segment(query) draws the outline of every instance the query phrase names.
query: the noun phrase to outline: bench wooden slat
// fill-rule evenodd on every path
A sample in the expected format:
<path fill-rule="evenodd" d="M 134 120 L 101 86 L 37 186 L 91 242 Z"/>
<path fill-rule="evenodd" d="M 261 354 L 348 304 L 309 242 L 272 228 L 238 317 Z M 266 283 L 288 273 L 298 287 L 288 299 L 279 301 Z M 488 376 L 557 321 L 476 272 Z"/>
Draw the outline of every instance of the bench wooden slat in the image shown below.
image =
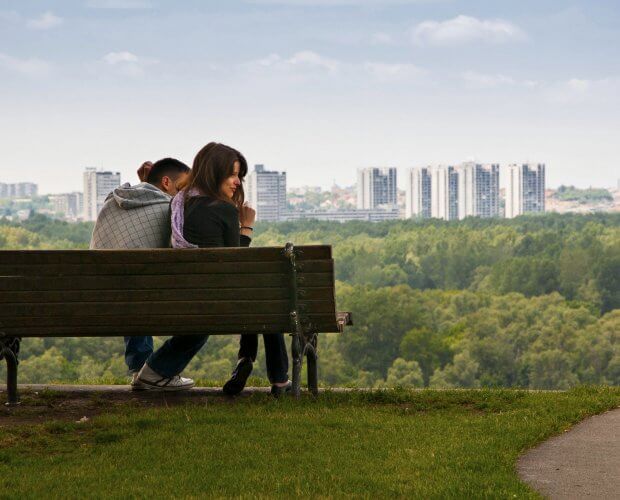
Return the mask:
<path fill-rule="evenodd" d="M 124 289 L 131 290 L 156 289 L 218 288 L 260 288 L 287 287 L 289 279 L 287 275 L 267 274 L 221 274 L 217 275 L 184 275 L 181 280 L 178 276 L 170 275 L 136 276 L 104 276 L 44 277 L 40 278 L 30 277 L 0 277 L 0 291 L 88 290 Z M 333 287 L 333 275 L 329 273 L 303 273 L 299 280 L 302 287 Z"/>
<path fill-rule="evenodd" d="M 140 264 L 206 262 L 248 262 L 257 261 L 261 262 L 285 260 L 282 248 L 263 247 L 261 248 L 220 248 L 198 249 L 152 249 L 120 250 L 6 250 L 0 251 L 0 265 L 18 265 L 25 264 L 29 265 L 62 264 Z M 332 259 L 331 247 L 320 245 L 313 246 L 309 245 L 298 250 L 298 261 L 311 260 Z"/>
<path fill-rule="evenodd" d="M 166 314 L 137 317 L 92 315 L 88 316 L 54 317 L 50 316 L 1 318 L 0 331 L 5 332 L 9 329 L 14 330 L 32 327 L 67 327 L 71 328 L 97 326 L 109 327 L 132 326 L 144 327 L 150 331 L 154 331 L 161 327 L 176 327 L 181 329 L 187 326 L 200 326 L 206 331 L 212 326 L 218 326 L 234 324 L 238 325 L 242 324 L 253 325 L 271 323 L 285 329 L 290 329 L 290 317 L 288 313 L 272 314 L 245 314 L 232 317 L 228 314 L 206 316 L 199 314 L 186 314 L 181 317 L 173 314 Z M 301 314 L 304 321 L 314 323 L 323 323 L 335 321 L 335 313 L 313 313 L 311 314 Z"/>
<path fill-rule="evenodd" d="M 215 262 L 148 264 L 102 264 L 98 263 L 86 264 L 56 264 L 52 263 L 29 265 L 0 265 L 0 277 L 31 276 L 68 276 L 135 275 L 143 276 L 148 275 L 162 275 L 173 274 L 177 275 L 200 274 L 233 274 L 237 273 L 254 274 L 262 274 L 269 273 L 286 274 L 291 266 L 287 261 L 257 262 Z M 303 273 L 324 273 L 333 271 L 333 260 L 310 260 L 300 262 L 298 272 Z"/>
<path fill-rule="evenodd" d="M 0 304 L 21 303 L 48 303 L 105 302 L 124 302 L 131 303 L 136 302 L 169 300 L 171 292 L 167 290 L 152 289 L 148 290 L 134 290 L 130 293 L 126 290 L 68 290 L 60 292 L 56 291 L 0 291 Z M 237 288 L 211 289 L 179 289 L 174 291 L 174 298 L 179 301 L 238 300 L 251 300 L 259 297 L 265 300 L 283 300 L 288 299 L 290 293 L 287 288 L 253 288 L 241 289 Z M 328 287 L 323 288 L 300 288 L 302 300 L 323 300 L 333 294 L 333 290 Z"/>
<path fill-rule="evenodd" d="M 203 316 L 206 322 L 210 322 L 212 316 L 217 315 L 233 315 L 238 316 L 240 312 L 251 314 L 290 314 L 290 302 L 286 300 L 275 300 L 271 301 L 257 300 L 245 301 L 194 301 L 136 302 L 130 303 L 108 302 L 63 303 L 43 304 L 12 304 L 0 309 L 0 319 L 2 324 L 10 325 L 10 318 L 35 316 L 72 317 L 96 315 L 100 316 L 151 315 L 166 314 L 173 312 L 178 315 L 180 320 L 184 314 L 199 314 Z M 300 303 L 300 311 L 309 313 L 326 312 L 335 312 L 334 303 L 328 301 L 308 301 Z"/>

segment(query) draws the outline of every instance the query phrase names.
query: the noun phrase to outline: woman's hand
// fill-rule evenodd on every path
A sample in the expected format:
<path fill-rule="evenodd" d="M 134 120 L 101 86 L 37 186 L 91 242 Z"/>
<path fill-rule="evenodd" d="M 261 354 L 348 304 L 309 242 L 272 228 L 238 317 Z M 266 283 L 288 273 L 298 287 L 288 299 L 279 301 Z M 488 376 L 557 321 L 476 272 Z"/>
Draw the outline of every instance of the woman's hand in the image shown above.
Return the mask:
<path fill-rule="evenodd" d="M 256 211 L 252 208 L 246 203 L 241 207 L 240 212 L 240 222 L 241 226 L 252 227 L 256 219 Z"/>
<path fill-rule="evenodd" d="M 256 217 L 256 211 L 252 208 L 246 203 L 240 209 L 240 226 L 241 224 L 240 234 L 245 236 L 252 237 L 253 231 L 252 227 L 253 227 Z"/>

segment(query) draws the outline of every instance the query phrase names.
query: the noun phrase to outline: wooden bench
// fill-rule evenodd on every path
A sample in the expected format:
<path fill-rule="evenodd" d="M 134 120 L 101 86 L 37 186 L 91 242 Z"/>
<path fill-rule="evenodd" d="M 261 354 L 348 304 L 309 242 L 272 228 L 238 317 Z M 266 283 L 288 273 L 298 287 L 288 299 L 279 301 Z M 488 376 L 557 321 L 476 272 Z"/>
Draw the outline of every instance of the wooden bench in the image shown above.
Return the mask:
<path fill-rule="evenodd" d="M 163 336 L 191 334 L 290 333 L 292 337 L 292 377 L 294 394 L 299 397 L 302 360 L 307 357 L 309 390 L 316 394 L 318 389 L 317 358 L 317 334 L 327 332 L 342 332 L 345 325 L 351 324 L 350 314 L 335 312 L 334 267 L 330 246 L 294 246 L 289 243 L 284 247 L 200 249 L 184 250 L 161 249 L 135 250 L 0 251 L 0 358 L 6 359 L 8 404 L 18 404 L 17 369 L 20 339 L 30 337 L 84 337 L 144 335 Z"/>

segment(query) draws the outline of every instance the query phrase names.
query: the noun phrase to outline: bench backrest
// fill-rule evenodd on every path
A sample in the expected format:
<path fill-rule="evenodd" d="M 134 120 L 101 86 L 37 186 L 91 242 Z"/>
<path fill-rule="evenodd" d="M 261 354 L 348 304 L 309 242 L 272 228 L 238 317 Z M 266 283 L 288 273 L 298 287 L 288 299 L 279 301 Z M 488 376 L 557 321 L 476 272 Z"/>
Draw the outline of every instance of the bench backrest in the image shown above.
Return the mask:
<path fill-rule="evenodd" d="M 293 331 L 290 314 L 292 305 L 291 265 L 282 247 L 179 250 L 163 249 L 135 250 L 0 251 L 0 335 L 25 337 L 146 335 L 162 335 L 204 333 L 269 333 Z M 338 332 L 339 328 L 336 317 L 334 290 L 334 269 L 330 246 L 296 246 L 298 307 L 304 328 L 316 332 Z"/>

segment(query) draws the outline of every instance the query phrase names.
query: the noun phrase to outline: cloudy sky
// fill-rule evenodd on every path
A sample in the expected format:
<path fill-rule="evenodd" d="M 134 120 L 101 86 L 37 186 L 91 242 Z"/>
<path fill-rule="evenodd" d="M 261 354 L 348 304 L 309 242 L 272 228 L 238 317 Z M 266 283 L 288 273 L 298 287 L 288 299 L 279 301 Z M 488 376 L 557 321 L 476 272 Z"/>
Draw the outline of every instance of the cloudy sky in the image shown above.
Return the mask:
<path fill-rule="evenodd" d="M 81 173 L 86 165 L 122 171 L 123 180 L 133 180 L 136 167 L 143 161 L 172 155 L 190 164 L 199 147 L 214 139 L 239 148 L 250 162 L 289 172 L 289 185 L 353 184 L 358 166 L 418 166 L 474 159 L 483 162 L 546 162 L 549 185 L 614 186 L 620 174 L 620 5 L 617 0 L 586 1 L 494 0 L 97 0 L 40 1 L 0 0 L 0 182 L 37 181 L 43 193 L 81 189 Z"/>

